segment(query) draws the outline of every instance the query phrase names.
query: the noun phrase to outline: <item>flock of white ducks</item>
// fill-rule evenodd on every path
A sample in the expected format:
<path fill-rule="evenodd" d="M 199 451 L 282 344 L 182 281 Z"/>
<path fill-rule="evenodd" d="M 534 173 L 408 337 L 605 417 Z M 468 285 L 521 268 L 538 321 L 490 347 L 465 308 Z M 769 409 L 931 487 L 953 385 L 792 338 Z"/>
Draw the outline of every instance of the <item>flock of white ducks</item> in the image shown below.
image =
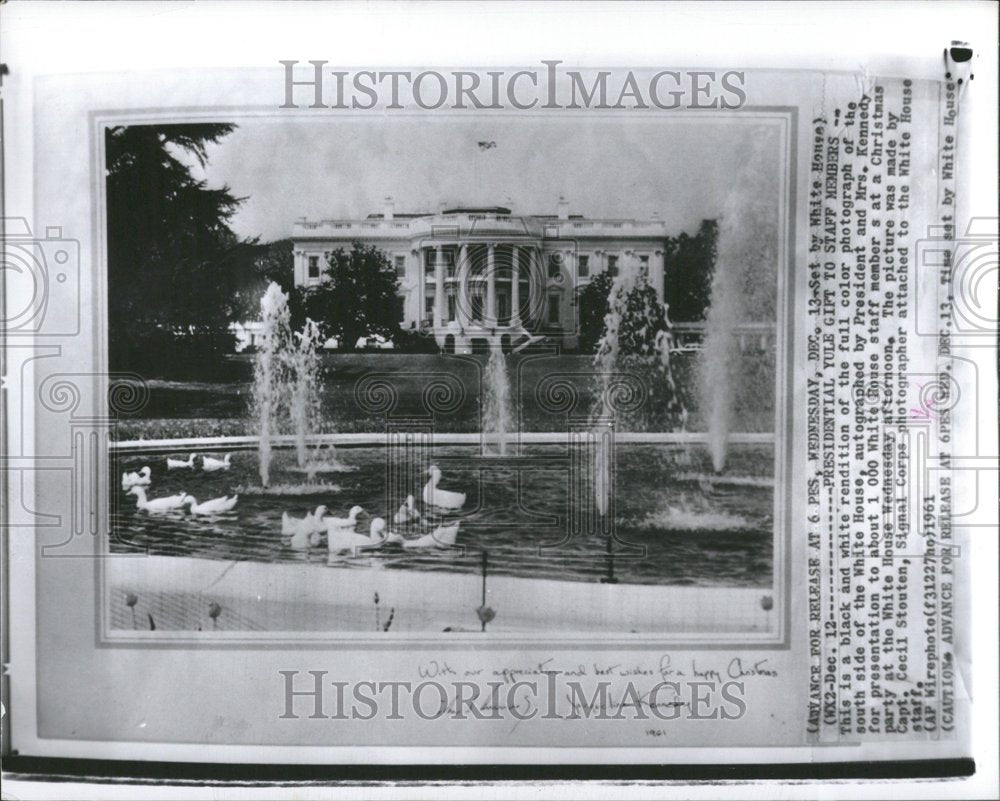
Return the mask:
<path fill-rule="evenodd" d="M 448 548 L 455 545 L 460 525 L 459 521 L 436 526 L 432 531 L 410 538 L 388 530 L 386 522 L 382 517 L 372 518 L 367 535 L 357 533 L 358 516 L 365 511 L 359 506 L 353 506 L 346 517 L 329 516 L 326 505 L 320 505 L 300 518 L 283 511 L 281 523 L 281 534 L 288 538 L 292 549 L 304 550 L 321 545 L 325 537 L 330 562 L 392 544 L 408 549 Z M 151 484 L 151 469 L 145 465 L 140 471 L 122 474 L 122 488 L 136 497 L 137 509 L 153 514 L 162 514 L 187 508 L 192 515 L 213 515 L 233 511 L 238 501 L 238 495 L 218 497 L 199 503 L 193 495 L 183 492 L 173 495 L 150 499 L 145 488 Z M 442 473 L 436 465 L 428 470 L 429 479 L 422 491 L 424 506 L 456 512 L 464 506 L 466 494 L 438 488 Z M 393 518 L 395 525 L 415 526 L 422 519 L 413 495 L 409 495 Z M 232 455 L 226 454 L 223 459 L 202 456 L 202 469 L 207 472 L 230 469 Z M 166 458 L 167 469 L 195 469 L 195 453 L 186 460 Z"/>
<path fill-rule="evenodd" d="M 321 505 L 301 518 L 282 513 L 282 534 L 290 538 L 290 546 L 298 551 L 321 545 L 325 536 L 329 562 L 334 562 L 388 545 L 398 545 L 407 550 L 448 548 L 455 545 L 461 522 L 437 525 L 432 531 L 417 536 L 407 537 L 388 529 L 385 519 L 377 516 L 371 520 L 367 534 L 358 533 L 356 529 L 359 515 L 365 511 L 359 506 L 352 507 L 346 518 L 327 516 L 327 507 Z M 463 507 L 466 494 L 439 489 L 441 471 L 435 465 L 428 470 L 430 478 L 423 490 L 424 505 L 442 510 L 454 511 Z M 418 524 L 423 519 L 413 496 L 409 495 L 392 519 L 396 525 L 411 526 Z"/>
<path fill-rule="evenodd" d="M 122 489 L 137 497 L 137 509 L 153 514 L 161 514 L 188 508 L 193 515 L 208 515 L 224 513 L 234 509 L 238 501 L 238 495 L 218 497 L 199 503 L 195 497 L 185 492 L 153 499 L 148 498 L 146 488 L 151 485 L 151 468 L 145 465 L 137 472 L 126 472 L 122 474 Z M 207 472 L 214 472 L 220 470 L 228 470 L 231 465 L 231 454 L 226 454 L 222 460 L 206 456 L 202 456 L 202 469 Z M 172 458 L 166 458 L 167 469 L 195 469 L 195 454 L 192 453 L 186 461 Z"/>

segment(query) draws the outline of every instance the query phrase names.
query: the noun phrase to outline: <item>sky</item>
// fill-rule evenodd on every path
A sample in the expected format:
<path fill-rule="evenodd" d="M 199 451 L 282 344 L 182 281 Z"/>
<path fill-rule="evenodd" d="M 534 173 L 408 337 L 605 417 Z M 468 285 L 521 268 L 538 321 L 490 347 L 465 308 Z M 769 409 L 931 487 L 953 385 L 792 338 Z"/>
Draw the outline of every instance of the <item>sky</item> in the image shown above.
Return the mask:
<path fill-rule="evenodd" d="M 226 183 L 237 196 L 247 198 L 231 222 L 237 234 L 267 241 L 289 237 L 295 219 L 361 218 L 383 209 L 383 197 L 394 196 L 396 212 L 436 212 L 440 206 L 510 206 L 515 214 L 555 214 L 560 195 L 567 199 L 571 213 L 587 216 L 647 219 L 658 215 L 673 233 L 694 232 L 703 218 L 718 217 L 733 189 L 778 201 L 779 139 L 775 126 L 750 118 L 701 119 L 630 116 L 503 117 L 435 115 L 404 117 L 385 114 L 312 121 L 303 119 L 243 120 L 231 135 L 208 148 L 208 164 L 203 174 L 213 188 Z M 747 153 L 753 149 L 766 153 L 764 163 L 775 167 L 747 173 Z M 496 142 L 496 147 L 481 149 L 478 142 Z"/>

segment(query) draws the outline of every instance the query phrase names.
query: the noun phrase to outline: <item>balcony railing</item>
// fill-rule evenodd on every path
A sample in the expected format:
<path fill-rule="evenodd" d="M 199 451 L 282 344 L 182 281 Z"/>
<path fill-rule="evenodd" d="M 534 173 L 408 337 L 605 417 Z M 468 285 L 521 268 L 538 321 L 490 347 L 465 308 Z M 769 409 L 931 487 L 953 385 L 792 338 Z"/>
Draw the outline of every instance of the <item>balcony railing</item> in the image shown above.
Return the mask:
<path fill-rule="evenodd" d="M 292 231 L 310 235 L 320 234 L 324 231 L 336 231 L 340 237 L 345 232 L 356 231 L 369 233 L 382 231 L 395 234 L 409 232 L 413 235 L 431 234 L 434 227 L 446 223 L 458 227 L 457 234 L 543 237 L 544 230 L 550 228 L 569 228 L 599 235 L 602 230 L 612 232 L 616 236 L 626 235 L 660 237 L 665 229 L 665 224 L 658 220 L 594 219 L 575 219 L 565 220 L 552 217 L 541 217 L 480 213 L 430 215 L 402 220 L 392 219 L 339 220 L 329 219 L 313 221 L 299 219 Z"/>

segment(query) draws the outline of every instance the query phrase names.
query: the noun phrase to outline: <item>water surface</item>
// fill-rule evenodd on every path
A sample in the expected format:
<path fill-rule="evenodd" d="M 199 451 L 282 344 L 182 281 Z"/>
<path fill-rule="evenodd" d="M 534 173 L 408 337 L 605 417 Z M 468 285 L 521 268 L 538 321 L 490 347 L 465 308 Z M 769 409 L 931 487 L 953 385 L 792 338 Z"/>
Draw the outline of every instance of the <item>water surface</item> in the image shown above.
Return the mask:
<path fill-rule="evenodd" d="M 137 509 L 134 498 L 115 486 L 112 492 L 112 550 L 228 560 L 309 562 L 318 570 L 376 566 L 391 569 L 479 573 L 484 550 L 488 553 L 490 574 L 597 582 L 612 573 L 622 583 L 673 585 L 768 587 L 772 583 L 773 509 L 773 449 L 767 446 L 733 446 L 722 480 L 713 480 L 709 455 L 703 448 L 628 445 L 618 447 L 612 561 L 608 557 L 608 538 L 592 531 L 578 531 L 577 512 L 592 499 L 573 494 L 567 446 L 534 446 L 510 449 L 506 458 L 481 456 L 478 448 L 460 446 L 435 448 L 433 458 L 443 471 L 441 487 L 467 493 L 466 507 L 452 517 L 427 510 L 422 524 L 401 527 L 390 522 L 401 497 L 386 499 L 387 461 L 384 448 L 341 448 L 337 452 L 347 471 L 317 474 L 310 482 L 295 466 L 293 450 L 275 452 L 271 482 L 295 494 L 277 495 L 250 494 L 258 484 L 256 451 L 233 452 L 231 470 L 211 473 L 195 470 L 166 470 L 165 453 L 120 456 L 113 460 L 117 476 L 149 464 L 153 475 L 150 498 L 186 491 L 201 500 L 242 491 L 236 510 L 222 515 L 202 517 L 179 513 L 152 515 Z M 297 552 L 280 533 L 283 510 L 300 517 L 320 503 L 328 506 L 331 515 L 344 516 L 355 503 L 367 511 L 359 519 L 358 532 L 367 532 L 372 516 L 382 516 L 404 537 L 426 533 L 434 523 L 461 520 L 456 548 L 413 552 L 394 545 L 328 567 L 326 546 Z M 419 501 L 424 478 L 415 478 L 399 492 L 412 492 Z"/>

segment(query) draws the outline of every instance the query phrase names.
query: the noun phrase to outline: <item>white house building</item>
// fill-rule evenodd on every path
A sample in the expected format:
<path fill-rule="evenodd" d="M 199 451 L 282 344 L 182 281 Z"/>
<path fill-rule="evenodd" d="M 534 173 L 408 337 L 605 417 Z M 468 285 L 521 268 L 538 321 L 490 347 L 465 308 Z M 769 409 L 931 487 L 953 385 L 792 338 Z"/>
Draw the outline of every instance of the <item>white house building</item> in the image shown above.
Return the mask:
<path fill-rule="evenodd" d="M 497 344 L 514 350 L 540 337 L 556 338 L 573 347 L 577 333 L 576 292 L 600 272 L 634 270 L 645 274 L 662 301 L 666 229 L 662 220 L 595 219 L 569 213 L 568 203 L 560 199 L 557 215 L 516 215 L 506 207 L 443 207 L 436 213 L 397 213 L 389 197 L 382 213 L 372 214 L 363 219 L 296 221 L 292 234 L 295 284 L 302 287 L 320 283 L 330 251 L 351 249 L 353 240 L 380 248 L 395 266 L 399 283 L 398 307 L 402 327 L 432 333 L 441 349 L 462 352 Z"/>

